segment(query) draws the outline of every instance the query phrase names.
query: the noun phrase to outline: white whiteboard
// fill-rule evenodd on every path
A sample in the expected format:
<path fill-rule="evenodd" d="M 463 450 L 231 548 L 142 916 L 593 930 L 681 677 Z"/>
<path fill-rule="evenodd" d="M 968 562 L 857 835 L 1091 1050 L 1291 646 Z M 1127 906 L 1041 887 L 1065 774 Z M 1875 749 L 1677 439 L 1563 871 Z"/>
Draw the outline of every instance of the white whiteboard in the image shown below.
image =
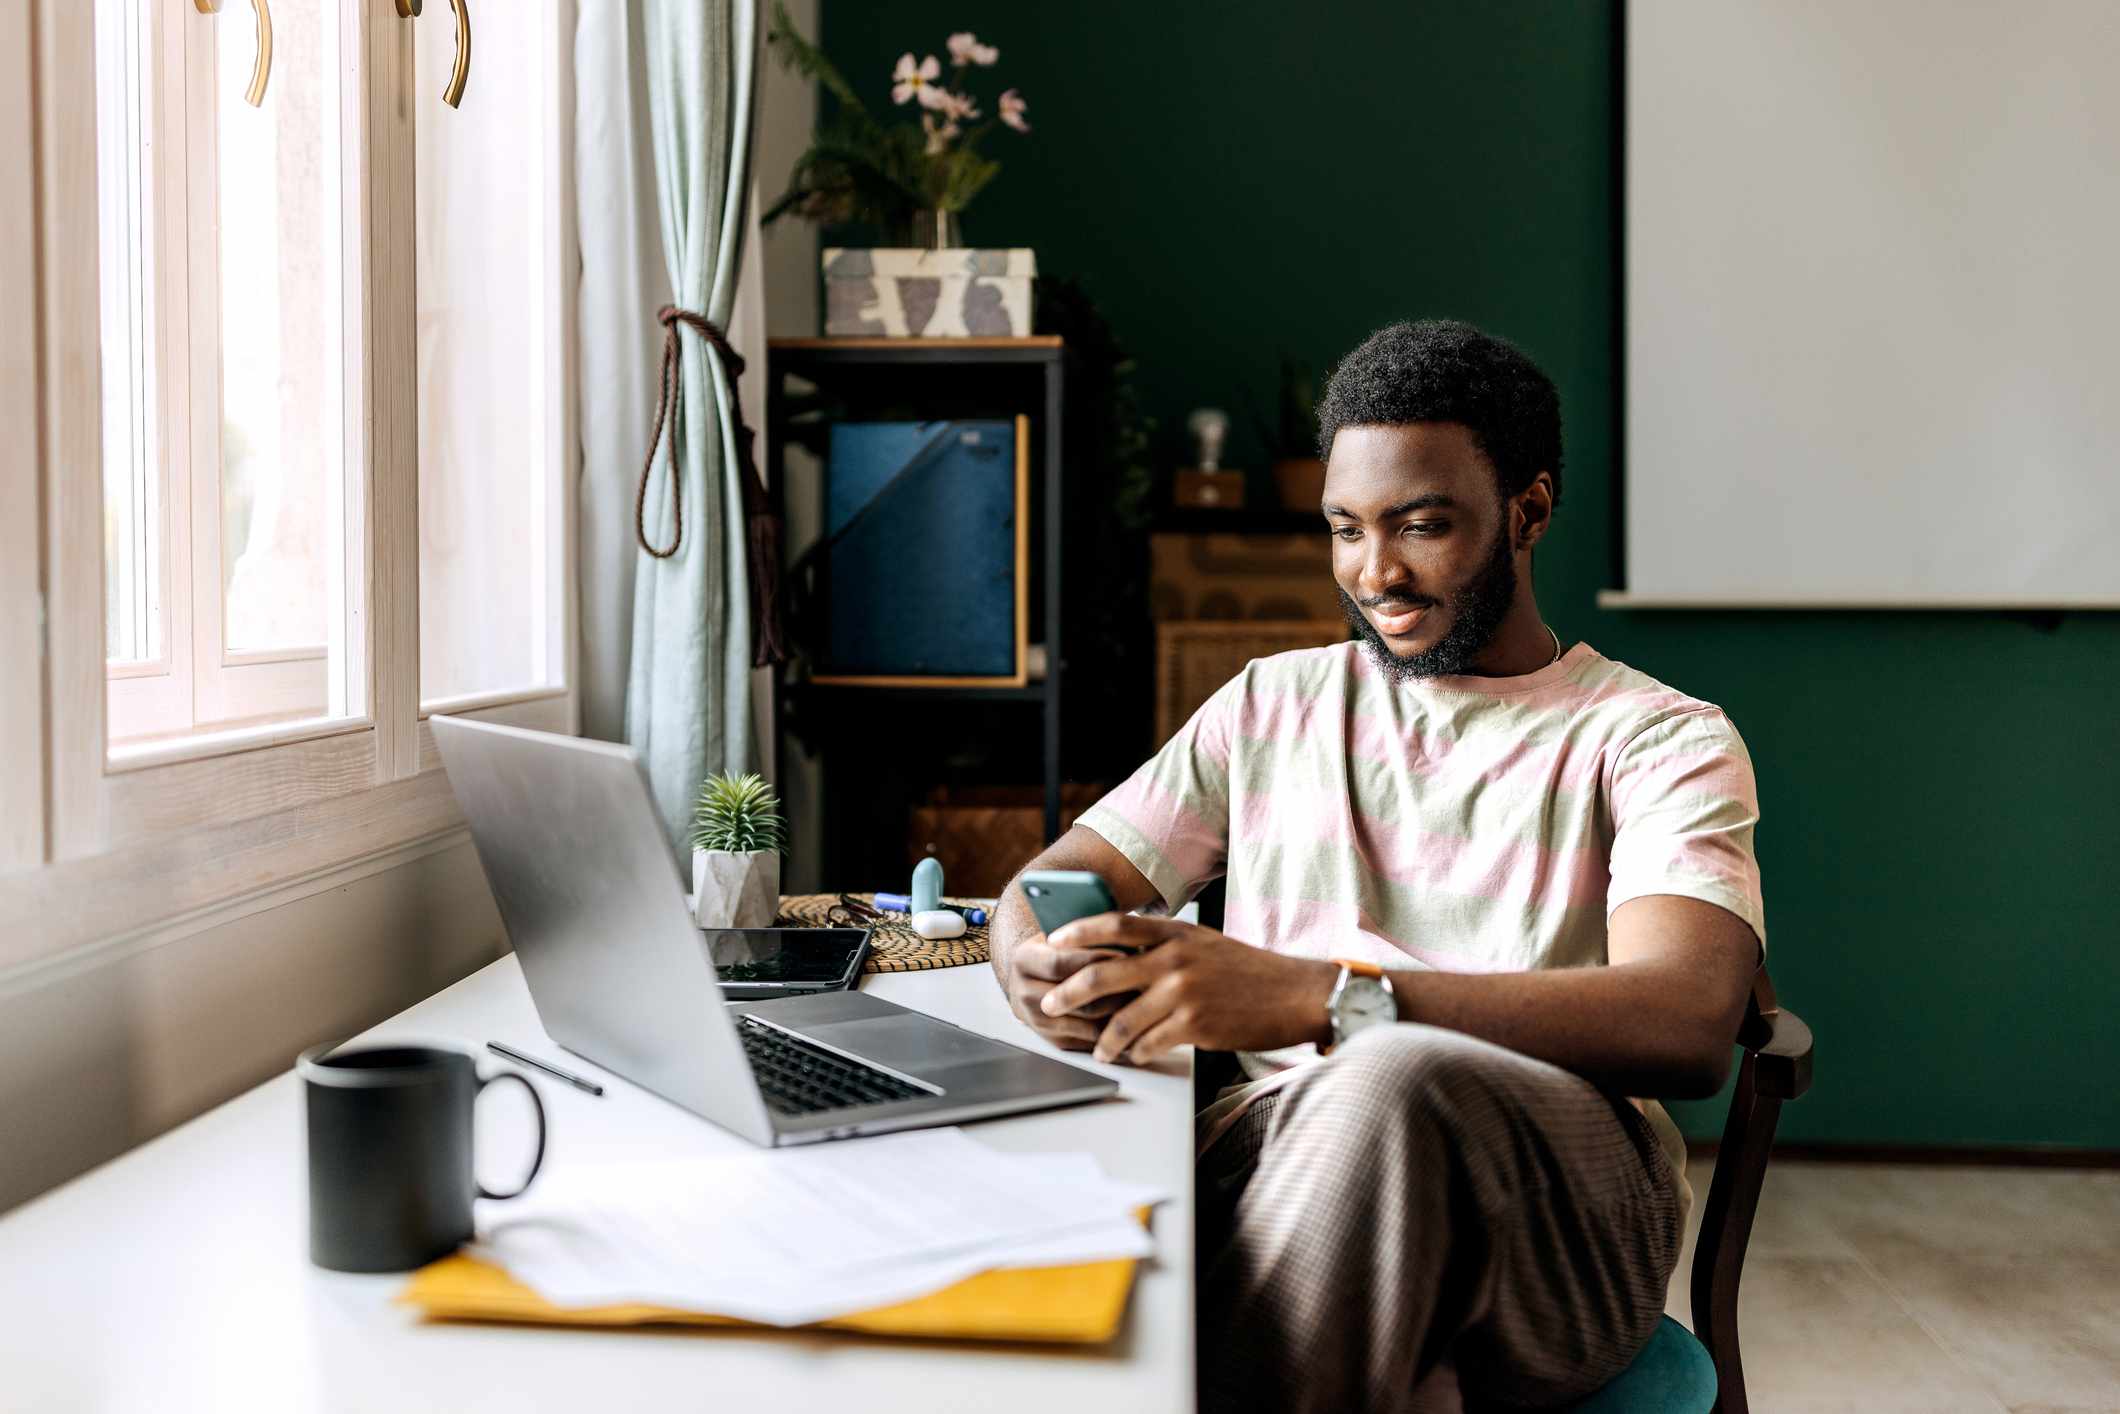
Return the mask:
<path fill-rule="evenodd" d="M 1628 6 L 1626 70 L 1626 592 L 1618 601 L 1941 606 L 1985 603 L 2120 606 L 2120 0 L 1635 0 Z"/>

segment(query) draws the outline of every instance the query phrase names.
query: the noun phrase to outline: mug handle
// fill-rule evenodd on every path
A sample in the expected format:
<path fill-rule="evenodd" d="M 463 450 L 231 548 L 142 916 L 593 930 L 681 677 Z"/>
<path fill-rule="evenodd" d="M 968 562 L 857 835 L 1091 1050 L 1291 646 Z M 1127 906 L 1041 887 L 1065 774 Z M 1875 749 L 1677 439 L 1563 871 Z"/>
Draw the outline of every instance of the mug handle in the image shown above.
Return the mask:
<path fill-rule="evenodd" d="M 526 1077 L 515 1071 L 504 1071 L 495 1075 L 479 1078 L 479 1092 L 499 1081 L 512 1080 L 520 1083 L 530 1097 L 537 1116 L 537 1138 L 535 1154 L 529 1170 L 522 1182 L 514 1191 L 506 1193 L 491 1192 L 481 1184 L 477 1186 L 477 1196 L 485 1199 L 504 1200 L 519 1197 L 525 1192 L 540 1171 L 546 1145 L 547 1131 L 546 1117 L 540 1094 Z"/>

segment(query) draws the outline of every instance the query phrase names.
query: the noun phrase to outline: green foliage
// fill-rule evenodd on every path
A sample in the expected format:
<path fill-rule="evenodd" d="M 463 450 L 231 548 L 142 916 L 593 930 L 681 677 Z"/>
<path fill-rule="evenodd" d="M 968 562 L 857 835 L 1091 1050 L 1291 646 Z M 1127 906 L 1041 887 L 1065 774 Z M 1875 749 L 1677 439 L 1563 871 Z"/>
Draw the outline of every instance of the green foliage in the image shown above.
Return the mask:
<path fill-rule="evenodd" d="M 1301 455 L 1314 455 L 1320 434 L 1318 414 L 1319 384 L 1308 365 L 1288 359 L 1284 364 L 1281 421 L 1284 439 L 1292 446 L 1302 448 Z"/>
<path fill-rule="evenodd" d="M 1138 686 L 1154 680 L 1153 627 L 1142 607 L 1149 601 L 1148 544 L 1158 477 L 1152 446 L 1157 423 L 1143 409 L 1136 383 L 1137 366 L 1081 278 L 1043 273 L 1036 284 L 1036 331 L 1062 336 L 1069 354 L 1065 402 L 1066 551 L 1070 562 L 1095 565 L 1096 573 L 1063 576 L 1068 642 L 1070 712 L 1099 725 L 1097 730 L 1070 733 L 1065 768 L 1070 780 L 1120 779 L 1154 748 L 1147 709 L 1152 697 Z"/>
<path fill-rule="evenodd" d="M 1284 352 L 1280 357 L 1276 415 L 1272 422 L 1254 412 L 1254 420 L 1260 436 L 1270 455 L 1282 459 L 1309 458 L 1317 456 L 1319 431 L 1317 416 L 1318 382 L 1309 365 Z"/>
<path fill-rule="evenodd" d="M 1077 277 L 1045 275 L 1037 282 L 1034 326 L 1040 334 L 1060 334 L 1069 350 L 1071 369 L 1068 391 L 1071 490 L 1080 487 L 1079 477 L 1093 476 L 1099 501 L 1111 507 L 1111 523 L 1131 537 L 1145 532 L 1152 516 L 1151 496 L 1157 479 L 1151 445 L 1157 422 L 1143 411 L 1133 380 L 1137 367 L 1083 281 Z"/>
<path fill-rule="evenodd" d="M 758 774 L 737 776 L 717 775 L 708 777 L 702 784 L 695 808 L 691 846 L 697 849 L 743 853 L 758 851 L 785 852 L 786 828 L 773 787 Z"/>
<path fill-rule="evenodd" d="M 1000 171 L 1000 164 L 975 150 L 994 126 L 984 122 L 936 152 L 918 120 L 886 125 L 877 121 L 836 66 L 797 31 L 780 0 L 775 0 L 768 41 L 784 65 L 799 76 L 818 83 L 838 101 L 835 110 L 821 118 L 810 146 L 795 163 L 787 191 L 767 208 L 761 220 L 768 225 L 789 212 L 822 224 L 862 221 L 902 240 L 910 230 L 915 213 L 924 210 L 962 212 Z"/>
<path fill-rule="evenodd" d="M 961 212 L 971 201 L 1001 170 L 1001 164 L 996 160 L 983 157 L 974 150 L 974 144 L 991 128 L 983 124 L 966 135 L 963 146 L 926 158 L 928 205 L 937 210 Z"/>
<path fill-rule="evenodd" d="M 800 77 L 821 84 L 845 106 L 873 127 L 874 123 L 851 86 L 822 52 L 806 40 L 795 27 L 781 0 L 775 0 L 767 42 L 778 51 L 783 63 Z"/>

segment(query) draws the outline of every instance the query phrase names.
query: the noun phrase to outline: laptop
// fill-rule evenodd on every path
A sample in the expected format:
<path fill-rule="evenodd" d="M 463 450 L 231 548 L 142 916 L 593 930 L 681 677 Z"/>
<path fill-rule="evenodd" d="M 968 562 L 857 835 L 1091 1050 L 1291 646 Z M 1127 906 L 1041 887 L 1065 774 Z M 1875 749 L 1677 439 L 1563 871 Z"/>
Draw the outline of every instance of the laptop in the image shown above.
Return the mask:
<path fill-rule="evenodd" d="M 853 990 L 733 1004 L 723 999 L 707 943 L 686 903 L 684 885 L 637 757 L 623 746 L 437 715 L 433 734 L 544 1028 L 557 1044 L 755 1143 L 789 1145 L 973 1120 L 1101 1099 L 1119 1088 L 1109 1079 Z"/>

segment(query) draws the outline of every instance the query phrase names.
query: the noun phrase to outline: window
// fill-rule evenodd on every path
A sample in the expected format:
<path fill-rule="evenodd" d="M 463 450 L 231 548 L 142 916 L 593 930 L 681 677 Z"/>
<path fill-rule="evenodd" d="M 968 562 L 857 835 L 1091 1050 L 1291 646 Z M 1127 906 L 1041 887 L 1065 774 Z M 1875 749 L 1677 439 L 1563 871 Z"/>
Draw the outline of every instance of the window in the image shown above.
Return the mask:
<path fill-rule="evenodd" d="M 362 488 L 344 438 L 348 367 L 344 297 L 361 273 L 345 234 L 341 25 L 330 3 L 284 4 L 276 10 L 264 103 L 247 103 L 255 60 L 250 26 L 159 0 L 96 0 L 108 731 L 114 749 L 227 726 L 358 715 L 366 704 L 345 671 L 349 576 L 343 507 Z"/>
<path fill-rule="evenodd" d="M 0 674 L 0 740 L 38 747 L 0 760 L 0 915 L 34 922 L 0 940 L 0 966 L 98 943 L 183 932 L 462 841 L 463 825 L 422 716 L 439 709 L 565 732 L 576 725 L 572 662 L 572 231 L 570 62 L 574 4 L 426 3 L 422 18 L 387 0 L 274 0 L 264 92 L 253 82 L 267 7 L 226 0 L 210 15 L 194 0 L 36 0 L 33 23 L 0 35 L 0 105 L 30 142 L 0 150 L 0 260 L 33 278 L 0 283 L 0 405 L 23 434 L 0 448 L 0 648 L 44 670 Z M 477 6 L 481 36 L 460 109 L 444 106 L 439 72 L 454 63 L 459 16 Z"/>
<path fill-rule="evenodd" d="M 365 579 L 386 563 L 417 584 L 416 645 L 377 622 L 379 656 L 415 650 L 413 695 L 423 714 L 566 695 L 568 671 L 569 238 L 563 74 L 572 17 L 566 5 L 482 7 L 475 74 L 458 109 L 441 103 L 459 42 L 450 6 L 422 24 L 363 0 L 294 0 L 271 7 L 269 68 L 258 73 L 259 21 L 231 2 L 217 15 L 174 0 L 95 0 L 107 739 L 114 765 L 258 739 L 258 730 L 371 720 L 373 679 L 364 669 Z M 356 430 L 376 377 L 399 378 L 393 358 L 407 361 L 416 415 L 416 547 L 391 544 L 400 521 L 365 515 L 369 455 Z M 399 40 L 410 23 L 410 152 L 363 140 L 362 25 Z M 361 180 L 376 187 L 372 212 L 411 207 L 414 260 L 408 275 L 364 266 Z M 410 306 L 410 335 L 393 342 L 393 309 Z M 376 333 L 362 344 L 364 290 Z"/>
<path fill-rule="evenodd" d="M 555 690 L 565 681 L 566 636 L 562 503 L 567 484 L 569 306 L 557 296 L 567 285 L 561 64 L 568 51 L 547 4 L 483 5 L 476 49 L 478 67 L 457 110 L 436 105 L 417 131 L 420 689 L 423 710 L 454 710 L 476 703 Z M 415 87 L 424 96 L 444 90 L 455 58 L 454 30 L 446 24 L 422 24 L 415 34 Z"/>

